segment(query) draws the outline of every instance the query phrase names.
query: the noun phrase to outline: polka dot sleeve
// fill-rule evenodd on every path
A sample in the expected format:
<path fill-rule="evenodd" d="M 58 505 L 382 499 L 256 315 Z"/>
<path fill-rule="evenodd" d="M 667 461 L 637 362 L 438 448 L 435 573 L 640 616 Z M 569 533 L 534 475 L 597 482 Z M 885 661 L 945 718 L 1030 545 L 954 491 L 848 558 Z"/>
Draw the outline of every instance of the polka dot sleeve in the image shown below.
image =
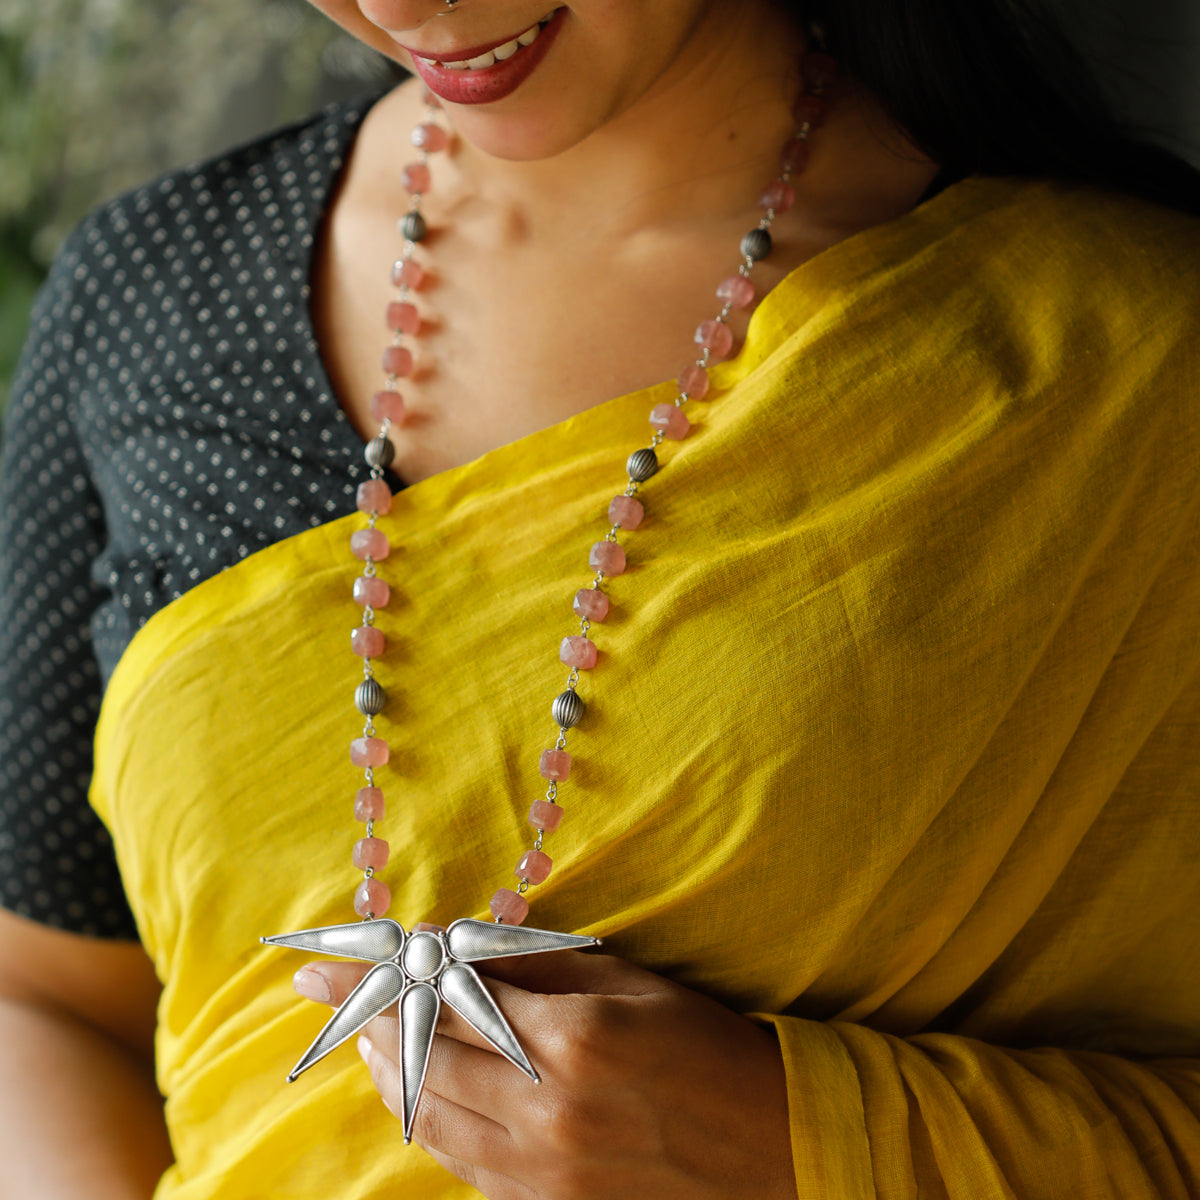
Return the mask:
<path fill-rule="evenodd" d="M 75 334 L 69 320 L 75 271 L 80 267 L 83 230 L 67 246 L 38 299 L 6 422 L 0 477 L 0 903 L 18 914 L 52 926 L 86 934 L 128 938 L 136 936 L 107 833 L 86 802 L 92 764 L 91 741 L 101 697 L 100 675 L 88 626 L 104 595 L 89 574 L 105 539 L 101 503 L 90 478 L 73 423 L 76 399 L 70 361 Z"/>
<path fill-rule="evenodd" d="M 332 394 L 308 313 L 309 283 L 316 230 L 368 101 L 341 107 L 118 197 L 93 214 L 69 240 L 39 298 L 6 424 L 0 479 L 0 904 L 34 920 L 86 935 L 136 937 L 108 836 L 87 803 L 95 725 L 105 684 L 137 629 L 179 595 L 256 551 L 352 510 L 356 483 L 365 476 L 361 443 Z"/>

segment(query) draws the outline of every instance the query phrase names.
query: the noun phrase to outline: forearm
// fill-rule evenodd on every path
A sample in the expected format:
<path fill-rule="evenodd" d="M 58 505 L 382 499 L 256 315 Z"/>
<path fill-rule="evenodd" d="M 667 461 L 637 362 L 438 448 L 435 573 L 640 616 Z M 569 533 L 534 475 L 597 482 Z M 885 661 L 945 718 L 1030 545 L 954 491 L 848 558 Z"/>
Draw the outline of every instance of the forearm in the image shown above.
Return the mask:
<path fill-rule="evenodd" d="M 159 1096 L 149 1064 L 139 1061 L 131 1051 L 74 1018 L 0 997 L 0 1200 L 23 1200 L 36 1195 L 42 1200 L 145 1200 L 172 1159 Z"/>

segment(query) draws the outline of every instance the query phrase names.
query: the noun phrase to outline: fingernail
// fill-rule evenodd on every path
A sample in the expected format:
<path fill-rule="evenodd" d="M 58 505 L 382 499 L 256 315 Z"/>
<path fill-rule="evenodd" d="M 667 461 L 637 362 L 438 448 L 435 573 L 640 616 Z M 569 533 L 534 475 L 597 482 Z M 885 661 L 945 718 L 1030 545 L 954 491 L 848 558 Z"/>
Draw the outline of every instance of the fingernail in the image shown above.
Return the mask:
<path fill-rule="evenodd" d="M 357 1041 L 356 1046 L 359 1054 L 363 1061 L 369 1065 L 370 1058 L 372 1051 L 372 1046 L 366 1035 L 360 1035 Z"/>
<path fill-rule="evenodd" d="M 316 970 L 310 967 L 305 967 L 297 971 L 293 980 L 294 990 L 303 997 L 322 1002 L 329 1002 L 332 994 L 328 980 Z"/>

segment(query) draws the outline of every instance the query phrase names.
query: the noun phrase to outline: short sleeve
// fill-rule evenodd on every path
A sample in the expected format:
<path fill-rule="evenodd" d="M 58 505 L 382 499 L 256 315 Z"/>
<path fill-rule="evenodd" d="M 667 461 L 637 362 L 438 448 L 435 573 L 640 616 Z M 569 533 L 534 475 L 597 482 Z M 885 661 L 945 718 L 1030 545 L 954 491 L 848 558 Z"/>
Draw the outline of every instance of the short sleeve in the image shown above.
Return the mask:
<path fill-rule="evenodd" d="M 88 803 L 93 738 L 102 686 L 88 625 L 105 592 L 91 579 L 91 568 L 105 542 L 102 510 L 87 469 L 78 434 L 72 365 L 82 330 L 82 311 L 89 277 L 82 249 L 88 236 L 86 223 L 65 246 L 38 298 L 5 423 L 0 475 L 0 904 L 23 917 L 77 934 L 127 939 L 137 937 L 108 834 Z"/>

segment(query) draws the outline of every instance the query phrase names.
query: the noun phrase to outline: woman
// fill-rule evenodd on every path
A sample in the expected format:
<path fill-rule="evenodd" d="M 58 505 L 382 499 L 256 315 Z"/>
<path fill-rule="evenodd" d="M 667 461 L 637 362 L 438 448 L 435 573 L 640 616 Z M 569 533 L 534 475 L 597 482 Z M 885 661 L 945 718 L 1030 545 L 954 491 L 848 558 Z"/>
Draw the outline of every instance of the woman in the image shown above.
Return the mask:
<path fill-rule="evenodd" d="M 1197 1068 L 1197 187 L 1165 156 L 1120 141 L 1053 39 L 983 6 L 575 0 L 545 12 L 513 0 L 324 0 L 318 7 L 421 79 L 118 199 L 82 227 L 41 300 L 5 445 L 9 721 L 2 1092 L 5 1181 L 14 1194 L 163 1197 L 1179 1197 L 1200 1192 L 1200 1070 Z M 450 969 L 454 920 L 478 918 L 604 938 L 604 951 L 482 962 L 512 1034 L 506 1055 L 445 1003 L 427 1067 L 406 1016 L 406 1080 L 386 1013 L 356 1043 L 284 1085 L 328 1015 L 292 994 L 292 973 L 303 960 L 259 937 L 394 916 L 408 940 L 374 975 L 428 997 Z M 369 967 L 314 959 L 293 980 L 300 997 L 341 1005 Z M 81 809 L 63 809 L 81 775 L 112 837 L 141 945 Z M 587 707 L 546 709 L 573 666 L 571 688 Z"/>

